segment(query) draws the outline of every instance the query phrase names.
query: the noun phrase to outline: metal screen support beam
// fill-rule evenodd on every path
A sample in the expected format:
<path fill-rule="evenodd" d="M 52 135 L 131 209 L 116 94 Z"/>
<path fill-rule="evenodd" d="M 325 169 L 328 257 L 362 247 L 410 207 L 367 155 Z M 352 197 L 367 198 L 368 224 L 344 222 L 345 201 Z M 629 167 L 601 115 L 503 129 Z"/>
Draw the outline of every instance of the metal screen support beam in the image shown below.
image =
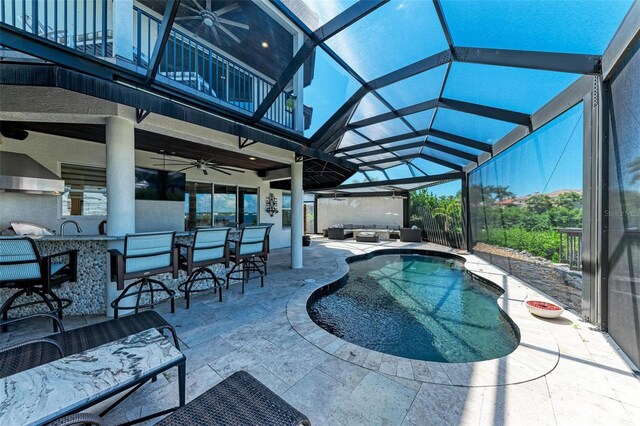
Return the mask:
<path fill-rule="evenodd" d="M 395 162 L 400 162 L 408 160 L 412 160 L 418 156 L 418 154 L 412 154 L 414 155 L 409 155 L 393 157 L 361 163 L 359 166 L 367 166 L 367 167 L 375 165 L 388 163 Z"/>
<path fill-rule="evenodd" d="M 605 81 L 609 79 L 619 66 L 627 57 L 630 50 L 640 38 L 640 2 L 636 1 L 632 4 L 627 14 L 603 55 L 602 60 L 602 76 Z"/>
<path fill-rule="evenodd" d="M 390 0 L 361 0 L 344 11 L 319 28 L 313 34 L 306 34 L 308 38 L 305 41 L 294 57 L 281 74 L 274 85 L 267 94 L 254 113 L 251 119 L 254 122 L 261 120 L 286 86 L 293 78 L 316 46 L 322 43 L 335 34 L 345 28 L 372 12 Z"/>
<path fill-rule="evenodd" d="M 432 109 L 438 106 L 438 99 L 433 99 L 428 101 L 413 105 L 393 111 L 368 118 L 351 123 L 348 125 L 346 130 L 349 130 L 367 126 L 397 118 L 397 117 L 410 115 L 416 113 Z"/>
<path fill-rule="evenodd" d="M 473 162 L 477 162 L 477 156 L 473 154 L 469 153 L 445 146 L 432 142 L 427 139 L 427 141 L 423 147 L 432 149 L 451 155 L 468 160 Z"/>
<path fill-rule="evenodd" d="M 337 188 L 337 191 L 360 188 L 367 188 L 379 186 L 408 185 L 415 184 L 428 183 L 440 181 L 460 179 L 464 174 L 460 172 L 451 172 L 435 175 L 423 176 L 412 178 L 395 179 L 386 181 L 376 181 L 342 185 Z M 334 188 L 326 188 L 330 190 Z"/>
<path fill-rule="evenodd" d="M 430 161 L 455 170 L 461 171 L 465 168 L 463 166 L 449 162 L 445 160 L 425 154 L 420 154 L 419 157 L 425 160 Z"/>
<path fill-rule="evenodd" d="M 314 133 L 310 139 L 314 147 L 320 149 L 324 149 L 330 145 L 334 139 L 340 136 L 342 128 L 345 126 L 352 111 L 351 108 L 357 106 L 361 99 L 372 90 L 378 89 L 429 70 L 450 62 L 452 58 L 451 53 L 446 50 L 394 71 L 371 81 L 359 90 L 329 118 L 329 120 Z M 339 128 L 335 129 L 335 123 L 344 123 Z M 331 128 L 336 130 L 332 132 L 326 131 Z"/>
<path fill-rule="evenodd" d="M 149 85 L 155 79 L 160 63 L 162 59 L 171 30 L 180 5 L 180 0 L 167 0 L 163 17 L 160 27 L 158 31 L 158 36 L 150 59 L 145 81 L 145 85 Z"/>
<path fill-rule="evenodd" d="M 461 179 L 461 196 L 462 218 L 462 226 L 463 240 L 464 248 L 468 251 L 472 251 L 472 237 L 470 215 L 469 185 L 468 173 L 464 173 Z"/>
<path fill-rule="evenodd" d="M 451 99 L 442 98 L 438 104 L 438 106 L 444 108 L 497 120 L 514 123 L 528 127 L 531 127 L 531 120 L 529 114 L 522 113 L 498 108 Z"/>
<path fill-rule="evenodd" d="M 481 64 L 535 69 L 580 74 L 596 75 L 600 73 L 601 69 L 601 57 L 597 55 L 589 55 L 562 53 L 512 50 L 468 47 L 453 47 L 454 61 L 476 63 Z"/>

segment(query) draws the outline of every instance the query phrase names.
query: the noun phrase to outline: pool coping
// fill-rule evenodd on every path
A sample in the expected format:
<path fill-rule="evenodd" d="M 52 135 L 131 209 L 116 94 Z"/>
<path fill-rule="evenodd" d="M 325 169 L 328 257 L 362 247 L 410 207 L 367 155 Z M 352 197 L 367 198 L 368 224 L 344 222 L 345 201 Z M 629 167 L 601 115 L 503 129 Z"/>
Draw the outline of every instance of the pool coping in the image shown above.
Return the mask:
<path fill-rule="evenodd" d="M 538 379 L 553 371 L 560 358 L 559 344 L 551 333 L 543 329 L 546 321 L 532 316 L 524 304 L 525 300 L 533 298 L 552 302 L 549 298 L 536 292 L 505 272 L 472 254 L 457 253 L 452 249 L 440 248 L 433 245 L 417 244 L 395 248 L 375 248 L 338 259 L 339 278 L 321 282 L 306 283 L 289 300 L 286 311 L 290 325 L 306 340 L 326 353 L 358 366 L 389 376 L 435 384 L 471 387 L 500 386 L 516 384 Z M 474 278 L 491 283 L 505 292 L 497 298 L 498 305 L 520 332 L 520 343 L 514 351 L 503 357 L 485 361 L 462 363 L 446 363 L 409 359 L 372 350 L 341 339 L 323 329 L 310 318 L 307 309 L 308 301 L 315 291 L 344 277 L 349 272 L 349 258 L 362 257 L 414 251 L 412 252 L 428 252 L 462 260 L 466 269 Z"/>

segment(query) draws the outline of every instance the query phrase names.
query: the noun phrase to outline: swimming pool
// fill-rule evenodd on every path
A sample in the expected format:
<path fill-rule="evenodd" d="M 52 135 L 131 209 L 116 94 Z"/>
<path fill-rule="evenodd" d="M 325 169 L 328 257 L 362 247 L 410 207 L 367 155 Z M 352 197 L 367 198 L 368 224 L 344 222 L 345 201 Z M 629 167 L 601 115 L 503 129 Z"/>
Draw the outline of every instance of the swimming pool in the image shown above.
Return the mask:
<path fill-rule="evenodd" d="M 517 328 L 495 302 L 502 291 L 498 288 L 473 278 L 466 271 L 462 261 L 457 258 L 446 258 L 439 255 L 397 254 L 375 254 L 367 260 L 362 256 L 351 258 L 349 274 L 340 281 L 316 290 L 309 299 L 307 309 L 314 322 L 329 332 L 347 341 L 376 351 L 413 359 L 440 362 L 471 362 L 497 358 L 511 353 L 519 344 Z"/>

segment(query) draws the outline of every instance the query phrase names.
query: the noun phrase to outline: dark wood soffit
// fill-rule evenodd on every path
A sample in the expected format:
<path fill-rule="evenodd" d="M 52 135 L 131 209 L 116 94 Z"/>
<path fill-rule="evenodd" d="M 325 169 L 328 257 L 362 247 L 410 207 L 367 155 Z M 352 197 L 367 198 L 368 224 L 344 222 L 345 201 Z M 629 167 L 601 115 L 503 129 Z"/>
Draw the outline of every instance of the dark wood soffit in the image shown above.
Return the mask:
<path fill-rule="evenodd" d="M 230 151 L 220 148 L 204 145 L 189 141 L 140 129 L 135 129 L 136 149 L 158 154 L 162 149 L 166 152 L 174 152 L 177 157 L 196 159 L 203 157 L 207 159 L 214 158 L 219 164 L 251 170 L 269 170 L 286 167 L 287 164 L 256 157 L 256 160 L 249 160 L 250 155 Z M 0 125 L 5 125 L 41 133 L 101 143 L 105 143 L 105 126 L 98 124 L 42 123 L 44 122 L 9 122 L 3 121 Z"/>

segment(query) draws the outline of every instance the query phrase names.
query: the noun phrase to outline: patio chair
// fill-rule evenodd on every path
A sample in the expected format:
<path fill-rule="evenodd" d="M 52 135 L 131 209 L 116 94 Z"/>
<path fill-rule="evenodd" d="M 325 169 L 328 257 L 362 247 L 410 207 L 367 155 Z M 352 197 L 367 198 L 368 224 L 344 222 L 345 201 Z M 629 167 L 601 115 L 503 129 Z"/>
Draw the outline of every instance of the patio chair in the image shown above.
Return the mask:
<path fill-rule="evenodd" d="M 232 240 L 232 244 L 230 248 L 230 260 L 234 262 L 234 266 L 227 274 L 227 288 L 228 290 L 230 281 L 242 281 L 242 294 L 244 290 L 245 281 L 248 281 L 251 272 L 259 272 L 262 288 L 264 285 L 264 278 L 265 272 L 261 265 L 266 267 L 266 263 L 261 259 L 266 256 L 266 242 L 265 240 L 268 227 L 264 226 L 252 226 L 242 229 L 239 240 Z M 242 271 L 242 278 L 233 277 L 232 274 Z"/>
<path fill-rule="evenodd" d="M 178 289 L 185 293 L 186 309 L 190 308 L 190 297 L 191 293 L 199 292 L 210 290 L 210 288 L 202 289 L 194 289 L 193 285 L 200 281 L 211 280 L 214 282 L 213 290 L 219 292 L 219 301 L 222 302 L 222 288 L 224 281 L 217 277 L 210 267 L 216 264 L 224 264 L 227 269 L 229 266 L 229 246 L 227 241 L 230 228 L 210 228 L 208 229 L 197 229 L 194 236 L 194 240 L 192 245 L 178 244 L 178 247 L 186 249 L 186 256 L 180 256 L 179 268 L 186 271 L 188 275 L 188 279 L 179 285 Z"/>
<path fill-rule="evenodd" d="M 1 322 L 5 325 L 42 317 L 52 319 L 61 331 L 45 337 L 0 349 L 0 379 L 63 357 L 79 353 L 151 328 L 155 328 L 161 332 L 168 331 L 171 335 L 175 347 L 180 349 L 179 342 L 175 329 L 159 314 L 154 311 L 147 311 L 133 315 L 122 318 L 105 321 L 65 331 L 63 324 L 56 316 L 48 313 L 35 314 Z"/>
<path fill-rule="evenodd" d="M 215 425 L 306 426 L 312 426 L 308 418 L 248 373 L 244 371 L 238 371 L 185 405 L 179 408 L 157 423 L 158 426 Z M 49 426 L 71 426 L 88 424 L 98 426 L 105 426 L 110 425 L 104 419 L 85 413 L 69 415 L 50 424 Z"/>
<path fill-rule="evenodd" d="M 265 238 L 266 251 L 264 255 L 260 257 L 261 262 L 262 261 L 264 268 L 264 274 L 267 275 L 267 267 L 268 255 L 270 252 L 270 234 L 271 230 L 274 225 L 274 223 L 259 223 L 258 227 L 259 226 L 266 226 L 268 227 Z"/>
<path fill-rule="evenodd" d="M 161 232 L 153 233 L 130 234 L 125 237 L 124 254 L 114 249 L 109 250 L 111 257 L 111 279 L 117 283 L 117 289 L 124 291 L 110 304 L 114 310 L 114 319 L 118 318 L 119 310 L 134 310 L 137 314 L 141 308 L 153 307 L 158 303 L 171 302 L 171 312 L 175 313 L 175 291 L 167 287 L 163 282 L 150 277 L 159 274 L 172 273 L 174 279 L 178 278 L 178 248 L 174 246 L 175 232 Z M 136 298 L 135 306 L 120 306 L 122 300 L 132 297 Z M 159 291 L 165 293 L 168 297 L 160 302 L 155 302 L 154 293 Z M 142 294 L 150 294 L 150 303 L 140 305 Z M 125 280 L 138 279 L 132 283 L 125 287 Z M 158 288 L 154 290 L 154 284 Z"/>
<path fill-rule="evenodd" d="M 71 304 L 71 299 L 60 299 L 53 290 L 64 282 L 77 281 L 77 258 L 78 250 L 70 250 L 46 256 L 41 256 L 33 240 L 27 237 L 0 237 L 0 287 L 18 290 L 6 300 L 0 308 L 2 319 L 7 321 L 9 310 L 42 303 L 46 304 L 50 312 L 55 312 L 61 320 L 63 316 L 63 309 Z M 14 302 L 23 295 L 28 296 L 34 295 L 42 299 L 14 305 Z M 55 261 L 64 256 L 69 257 L 67 262 Z M 7 325 L 3 324 L 2 330 L 7 331 Z M 57 332 L 57 325 L 54 321 L 53 328 Z"/>

